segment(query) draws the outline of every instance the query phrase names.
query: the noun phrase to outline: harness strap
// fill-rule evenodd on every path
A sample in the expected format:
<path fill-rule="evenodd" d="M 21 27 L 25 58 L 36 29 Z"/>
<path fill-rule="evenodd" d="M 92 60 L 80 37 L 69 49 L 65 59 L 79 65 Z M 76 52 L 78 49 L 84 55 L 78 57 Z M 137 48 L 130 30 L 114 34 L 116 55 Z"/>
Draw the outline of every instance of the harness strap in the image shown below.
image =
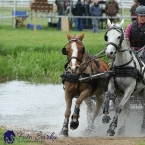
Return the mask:
<path fill-rule="evenodd" d="M 68 62 L 69 64 L 71 60 L 71 59 L 75 59 L 79 61 L 81 64 L 82 61 L 83 60 L 76 57 L 75 58 L 74 56 L 70 58 Z"/>
<path fill-rule="evenodd" d="M 91 60 L 87 62 L 86 65 L 82 71 L 83 73 L 85 70 L 88 66 Z"/>
<path fill-rule="evenodd" d="M 79 90 L 80 86 L 80 82 L 78 82 L 77 87 L 77 94 L 80 95 L 80 91 Z"/>
<path fill-rule="evenodd" d="M 113 45 L 116 49 L 117 50 L 118 50 L 118 46 L 114 43 L 112 42 L 110 42 L 106 45 L 108 46 L 109 45 Z"/>
<path fill-rule="evenodd" d="M 99 61 L 98 61 L 95 59 L 93 59 L 96 65 L 99 70 L 98 69 L 98 73 L 100 73 L 100 66 Z"/>
<path fill-rule="evenodd" d="M 133 59 L 133 57 L 132 57 L 129 62 L 128 62 L 122 65 L 116 66 L 114 63 L 114 66 L 110 68 L 110 69 L 123 67 L 129 64 L 130 62 L 131 64 L 131 62 Z"/>

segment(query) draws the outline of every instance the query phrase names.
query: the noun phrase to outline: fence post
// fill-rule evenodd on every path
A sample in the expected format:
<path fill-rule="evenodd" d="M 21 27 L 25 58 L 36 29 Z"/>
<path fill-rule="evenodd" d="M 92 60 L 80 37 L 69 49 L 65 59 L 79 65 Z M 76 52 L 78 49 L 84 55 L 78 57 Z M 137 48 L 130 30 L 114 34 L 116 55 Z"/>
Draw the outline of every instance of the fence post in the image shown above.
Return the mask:
<path fill-rule="evenodd" d="M 62 17 L 61 20 L 61 31 L 67 31 L 68 33 L 69 29 L 69 24 L 68 17 Z"/>
<path fill-rule="evenodd" d="M 16 22 L 15 18 L 16 18 L 15 14 L 16 10 L 16 0 L 14 0 L 14 11 L 13 24 L 13 28 L 16 28 Z"/>

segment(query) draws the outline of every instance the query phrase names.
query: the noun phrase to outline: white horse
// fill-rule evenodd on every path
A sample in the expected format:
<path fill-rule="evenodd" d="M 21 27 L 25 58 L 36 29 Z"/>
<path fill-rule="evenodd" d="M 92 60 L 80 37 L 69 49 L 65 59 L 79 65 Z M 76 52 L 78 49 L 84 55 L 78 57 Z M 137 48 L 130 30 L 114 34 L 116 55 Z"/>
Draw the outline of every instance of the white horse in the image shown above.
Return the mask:
<path fill-rule="evenodd" d="M 145 76 L 145 72 L 144 74 L 145 68 L 145 64 L 136 57 L 136 56 L 131 49 L 130 51 L 123 29 L 124 20 L 122 20 L 120 24 L 111 24 L 110 20 L 108 18 L 107 22 L 108 28 L 109 28 L 105 35 L 104 40 L 108 42 L 106 50 L 106 56 L 111 59 L 113 59 L 112 64 L 111 70 L 113 71 L 113 74 L 111 75 L 108 87 L 108 90 L 105 95 L 104 108 L 103 112 L 104 114 L 102 121 L 103 123 L 107 123 L 112 119 L 108 116 L 109 112 L 108 110 L 109 108 L 109 98 L 118 91 L 123 92 L 122 95 L 123 93 L 122 99 L 115 111 L 115 115 L 107 131 L 108 135 L 113 136 L 115 133 L 115 129 L 117 126 L 118 120 L 118 116 L 121 112 L 121 111 L 131 96 L 140 92 L 145 88 L 145 80 L 144 82 Z M 142 127 L 145 129 L 145 117 L 144 115 Z M 143 98 L 144 100 L 145 96 L 143 93 Z"/>

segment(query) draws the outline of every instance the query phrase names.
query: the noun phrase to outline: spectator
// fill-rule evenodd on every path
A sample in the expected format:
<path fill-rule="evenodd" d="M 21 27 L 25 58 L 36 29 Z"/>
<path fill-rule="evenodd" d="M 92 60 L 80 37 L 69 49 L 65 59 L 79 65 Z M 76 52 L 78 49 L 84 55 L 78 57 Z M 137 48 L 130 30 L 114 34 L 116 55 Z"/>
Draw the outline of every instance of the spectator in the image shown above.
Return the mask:
<path fill-rule="evenodd" d="M 78 0 L 76 4 L 73 6 L 72 11 L 73 16 L 83 16 L 83 15 L 85 12 L 84 7 L 81 1 L 82 0 Z M 83 25 L 82 18 L 77 17 L 79 18 L 74 18 L 74 23 L 75 27 L 74 30 L 76 31 L 80 30 L 78 31 L 82 31 L 83 27 Z"/>
<path fill-rule="evenodd" d="M 91 16 L 100 16 L 102 12 L 102 11 L 99 5 L 98 0 L 94 0 L 90 5 L 90 12 Z M 99 33 L 99 29 L 98 26 L 99 22 L 99 18 L 92 18 L 93 30 L 92 29 L 93 33 L 97 33 L 95 32 Z"/>
<path fill-rule="evenodd" d="M 62 6 L 61 1 L 56 0 L 55 3 L 57 7 L 58 16 L 64 15 L 63 14 L 63 4 Z M 60 30 L 61 28 L 61 18 L 58 18 L 57 26 L 57 30 Z"/>
<path fill-rule="evenodd" d="M 64 3 L 64 12 L 66 16 L 69 14 L 70 10 L 70 0 L 65 0 Z"/>
<path fill-rule="evenodd" d="M 105 5 L 105 11 L 107 16 L 112 17 L 116 17 L 118 12 L 119 12 L 119 7 L 118 3 L 114 0 L 108 0 Z M 117 23 L 117 18 L 110 18 L 111 23 L 112 22 Z"/>
<path fill-rule="evenodd" d="M 92 3 L 91 0 L 84 0 L 85 14 L 85 16 L 91 16 L 90 11 L 89 13 L 90 5 Z M 84 18 L 84 23 L 87 28 L 90 28 L 90 26 L 92 23 L 91 19 L 90 18 L 86 18 L 85 20 Z M 92 28 L 92 27 L 91 26 L 91 28 Z"/>
<path fill-rule="evenodd" d="M 144 34 L 145 30 L 145 6 L 142 5 L 137 7 L 135 12 L 137 15 L 137 19 L 127 26 L 125 33 L 127 38 L 128 38 L 130 42 L 130 46 L 134 48 L 134 50 L 138 51 L 139 50 L 143 47 L 145 46 L 145 32 Z"/>
<path fill-rule="evenodd" d="M 138 6 L 138 4 L 137 0 L 134 0 L 133 3 L 133 5 L 132 5 L 130 10 L 131 16 L 136 16 L 136 15 L 135 11 Z M 138 19 L 136 18 L 132 18 L 132 21 Z"/>
<path fill-rule="evenodd" d="M 139 5 L 144 5 L 145 7 L 145 0 L 138 0 Z"/>

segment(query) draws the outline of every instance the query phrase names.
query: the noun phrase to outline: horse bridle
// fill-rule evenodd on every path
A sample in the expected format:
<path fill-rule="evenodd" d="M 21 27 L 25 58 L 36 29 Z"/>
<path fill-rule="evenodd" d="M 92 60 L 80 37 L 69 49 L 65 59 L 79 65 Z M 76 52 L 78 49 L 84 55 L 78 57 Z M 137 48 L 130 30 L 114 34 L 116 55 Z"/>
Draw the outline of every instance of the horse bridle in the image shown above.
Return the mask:
<path fill-rule="evenodd" d="M 116 52 L 123 52 L 120 50 L 121 46 L 121 45 L 124 39 L 124 36 L 123 29 L 115 25 L 114 25 L 109 29 L 108 30 L 105 34 L 104 39 L 106 41 L 108 41 L 107 34 L 110 30 L 114 29 L 118 31 L 119 32 L 121 32 L 121 36 L 120 41 L 118 47 L 114 42 L 110 42 L 106 45 L 109 46 L 107 45 L 112 45 L 116 48 Z M 126 50 L 125 49 L 125 51 L 126 51 Z"/>
<path fill-rule="evenodd" d="M 66 46 L 70 43 L 70 42 L 75 41 L 78 43 L 82 44 L 83 45 L 83 49 L 82 53 L 83 55 L 85 51 L 85 47 L 81 40 L 80 40 L 76 38 L 71 38 L 73 39 L 70 39 L 68 43 L 62 48 L 62 54 L 64 55 L 68 55 Z M 69 64 L 72 59 L 75 59 L 79 61 L 81 65 L 83 58 L 83 57 L 80 59 L 76 57 L 72 56 L 74 57 L 72 57 L 69 59 L 68 60 L 67 64 Z"/>
<path fill-rule="evenodd" d="M 112 45 L 116 48 L 116 52 L 115 53 L 119 52 L 130 51 L 129 49 L 121 50 L 120 51 L 121 45 L 124 39 L 124 35 L 123 30 L 122 28 L 118 27 L 115 25 L 113 25 L 106 33 L 104 37 L 105 41 L 107 41 L 107 35 L 108 31 L 112 30 L 113 29 L 118 30 L 116 31 L 121 32 L 121 36 L 120 41 L 118 47 L 115 43 L 111 42 L 110 42 L 106 45 L 109 46 L 107 45 Z M 115 67 L 123 67 L 127 65 L 131 62 L 132 62 L 133 58 L 133 57 L 131 57 L 130 61 L 124 64 L 119 66 L 115 66 L 115 63 L 114 66 L 111 67 L 111 69 Z"/>

